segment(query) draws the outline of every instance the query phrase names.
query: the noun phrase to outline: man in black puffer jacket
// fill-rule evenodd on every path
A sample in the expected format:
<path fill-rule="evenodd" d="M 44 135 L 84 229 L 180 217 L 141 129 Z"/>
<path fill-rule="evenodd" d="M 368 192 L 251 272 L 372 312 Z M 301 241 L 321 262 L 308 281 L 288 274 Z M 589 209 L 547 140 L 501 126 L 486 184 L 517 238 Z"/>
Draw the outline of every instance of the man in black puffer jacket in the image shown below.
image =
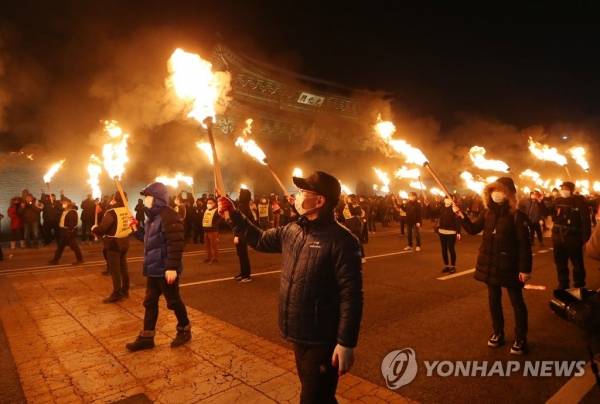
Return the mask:
<path fill-rule="evenodd" d="M 334 403 L 338 376 L 348 371 L 353 361 L 353 349 L 357 344 L 363 305 L 360 245 L 356 237 L 334 220 L 334 209 L 340 198 L 340 183 L 334 176 L 321 172 L 316 172 L 307 178 L 294 177 L 293 182 L 300 189 L 293 204 L 301 219 L 278 229 L 261 230 L 233 207 L 233 203 L 227 198 L 219 198 L 219 210 L 225 216 L 229 215 L 236 231 L 245 235 L 249 245 L 261 252 L 280 252 L 283 258 L 279 298 L 279 325 L 283 337 L 294 344 L 296 363 L 302 387 L 301 403 Z"/>
<path fill-rule="evenodd" d="M 493 324 L 493 333 L 488 342 L 488 346 L 495 348 L 504 345 L 504 322 L 501 299 L 503 287 L 507 289 L 515 316 L 515 340 L 510 350 L 511 354 L 520 355 L 527 352 L 528 315 L 522 291 L 525 282 L 529 279 L 532 268 L 532 260 L 531 243 L 527 216 L 517 208 L 516 189 L 511 178 L 503 177 L 485 188 L 483 202 L 486 208 L 473 223 L 454 203 L 453 209 L 462 219 L 462 225 L 467 232 L 474 235 L 483 231 L 482 240 L 476 266 L 475 279 L 487 284 L 490 310 Z"/>

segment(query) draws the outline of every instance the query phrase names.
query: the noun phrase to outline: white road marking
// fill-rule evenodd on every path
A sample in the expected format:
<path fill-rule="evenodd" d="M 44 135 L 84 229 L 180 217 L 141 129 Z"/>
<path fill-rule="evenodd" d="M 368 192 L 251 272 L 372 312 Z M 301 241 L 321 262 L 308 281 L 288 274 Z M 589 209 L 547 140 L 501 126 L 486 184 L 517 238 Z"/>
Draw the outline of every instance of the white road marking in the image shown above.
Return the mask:
<path fill-rule="evenodd" d="M 57 270 L 74 269 L 92 267 L 105 264 L 105 260 L 99 260 L 95 261 L 87 261 L 80 265 L 75 266 L 70 264 L 48 265 L 44 266 L 28 267 L 0 270 L 0 275 L 6 275 L 18 273 L 37 272 L 41 272 L 51 270 Z M 183 256 L 186 257 L 199 256 L 206 255 L 206 252 L 202 250 L 196 250 L 198 251 L 184 252 Z M 129 257 L 127 260 L 128 263 L 143 262 L 144 257 L 141 256 L 137 257 Z M 236 248 L 227 248 L 219 250 L 220 253 L 227 253 L 234 252 Z"/>
<path fill-rule="evenodd" d="M 567 382 L 551 397 L 545 402 L 548 404 L 576 403 L 580 402 L 595 385 L 596 381 L 592 371 L 590 362 L 588 362 L 585 367 L 585 372 L 583 376 L 579 377 L 573 377 Z"/>
<path fill-rule="evenodd" d="M 201 281 L 193 282 L 182 284 L 180 284 L 180 287 L 186 286 L 190 286 L 206 284 L 221 282 L 234 280 L 234 277 L 227 277 L 225 278 L 220 278 Z M 390 256 L 399 255 L 412 252 L 410 251 L 398 251 L 400 252 L 395 252 L 366 257 L 367 260 L 386 257 Z M 279 273 L 282 271 L 280 270 L 276 270 L 274 271 L 260 272 L 252 274 L 252 277 L 259 276 L 269 275 Z"/>
<path fill-rule="evenodd" d="M 443 280 L 442 281 L 451 279 L 462 276 L 470 274 L 475 272 L 475 268 L 471 268 L 473 269 L 470 269 L 452 274 L 436 278 L 439 280 Z"/>

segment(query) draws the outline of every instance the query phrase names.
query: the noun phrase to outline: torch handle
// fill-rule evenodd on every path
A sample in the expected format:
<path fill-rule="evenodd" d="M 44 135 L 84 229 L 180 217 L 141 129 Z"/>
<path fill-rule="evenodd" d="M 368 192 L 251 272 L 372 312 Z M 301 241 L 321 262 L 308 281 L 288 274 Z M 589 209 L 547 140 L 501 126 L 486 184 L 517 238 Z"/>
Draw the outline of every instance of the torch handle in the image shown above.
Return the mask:
<path fill-rule="evenodd" d="M 441 181 L 435 172 L 431 167 L 428 161 L 424 165 L 424 166 L 428 171 L 434 180 L 438 185 L 446 194 L 447 197 L 451 197 L 451 194 L 448 189 Z"/>
<path fill-rule="evenodd" d="M 267 167 L 278 184 L 286 197 L 289 195 L 286 188 L 278 176 L 269 164 L 267 164 Z"/>
<path fill-rule="evenodd" d="M 568 180 L 572 180 L 572 177 L 569 169 L 567 165 L 565 165 L 563 166 L 566 172 L 568 179 Z"/>
<path fill-rule="evenodd" d="M 204 122 L 206 124 L 209 142 L 211 147 L 213 159 L 213 166 L 214 178 L 216 193 L 221 196 L 225 196 L 224 188 L 224 184 L 221 170 L 217 154 L 212 130 L 213 124 L 212 118 L 208 117 Z"/>
<path fill-rule="evenodd" d="M 120 195 L 125 207 L 127 210 L 129 214 L 129 215 L 133 217 L 133 215 L 129 207 L 127 198 L 126 197 L 123 190 L 122 186 L 120 182 L 116 177 L 115 179 L 115 183 L 118 191 Z"/>

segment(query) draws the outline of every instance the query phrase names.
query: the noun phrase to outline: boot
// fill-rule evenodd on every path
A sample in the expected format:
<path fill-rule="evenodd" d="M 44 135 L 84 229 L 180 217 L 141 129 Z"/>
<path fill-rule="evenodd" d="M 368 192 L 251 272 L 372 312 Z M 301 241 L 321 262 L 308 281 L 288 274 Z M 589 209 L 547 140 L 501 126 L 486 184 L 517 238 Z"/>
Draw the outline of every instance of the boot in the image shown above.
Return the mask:
<path fill-rule="evenodd" d="M 183 327 L 177 327 L 177 332 L 176 336 L 171 343 L 171 347 L 173 348 L 178 347 L 182 345 L 191 340 L 191 326 L 189 323 L 187 326 Z"/>
<path fill-rule="evenodd" d="M 126 344 L 126 347 L 129 351 L 134 352 L 142 350 L 151 349 L 155 347 L 154 338 L 154 331 L 143 331 L 136 339 L 134 342 Z"/>
<path fill-rule="evenodd" d="M 122 299 L 123 297 L 120 293 L 116 292 L 118 293 L 113 293 L 109 296 L 106 298 L 101 301 L 106 304 L 110 303 L 114 303 Z"/>
<path fill-rule="evenodd" d="M 58 265 L 59 263 L 59 261 L 55 259 L 51 259 L 53 260 L 48 261 L 48 265 Z"/>

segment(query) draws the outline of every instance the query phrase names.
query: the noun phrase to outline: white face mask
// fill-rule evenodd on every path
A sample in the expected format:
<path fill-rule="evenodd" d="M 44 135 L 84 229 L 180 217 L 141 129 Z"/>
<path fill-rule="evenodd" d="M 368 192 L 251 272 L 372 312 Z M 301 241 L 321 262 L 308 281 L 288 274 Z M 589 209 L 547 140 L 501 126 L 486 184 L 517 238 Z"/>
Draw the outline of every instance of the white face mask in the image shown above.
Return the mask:
<path fill-rule="evenodd" d="M 498 204 L 503 202 L 504 201 L 506 197 L 504 193 L 500 191 L 493 191 L 491 195 L 491 197 L 494 202 Z"/>
<path fill-rule="evenodd" d="M 294 206 L 299 215 L 303 216 L 315 210 L 317 208 L 308 209 L 308 210 L 303 207 L 303 204 L 305 200 L 304 193 L 302 192 L 298 192 L 295 198 Z"/>
<path fill-rule="evenodd" d="M 444 204 L 447 208 L 448 207 L 452 206 L 452 200 L 450 199 L 444 199 Z"/>
<path fill-rule="evenodd" d="M 181 195 L 181 196 L 183 199 L 187 199 L 187 194 L 186 192 L 182 192 Z"/>
<path fill-rule="evenodd" d="M 570 197 L 571 195 L 571 191 L 569 190 L 562 190 L 561 188 L 560 193 L 561 197 L 566 198 Z"/>
<path fill-rule="evenodd" d="M 207 203 L 207 207 L 210 211 L 211 210 L 215 207 L 214 203 Z"/>
<path fill-rule="evenodd" d="M 152 196 L 146 195 L 148 196 L 145 196 L 143 203 L 146 208 L 151 209 L 153 205 L 154 197 Z"/>

